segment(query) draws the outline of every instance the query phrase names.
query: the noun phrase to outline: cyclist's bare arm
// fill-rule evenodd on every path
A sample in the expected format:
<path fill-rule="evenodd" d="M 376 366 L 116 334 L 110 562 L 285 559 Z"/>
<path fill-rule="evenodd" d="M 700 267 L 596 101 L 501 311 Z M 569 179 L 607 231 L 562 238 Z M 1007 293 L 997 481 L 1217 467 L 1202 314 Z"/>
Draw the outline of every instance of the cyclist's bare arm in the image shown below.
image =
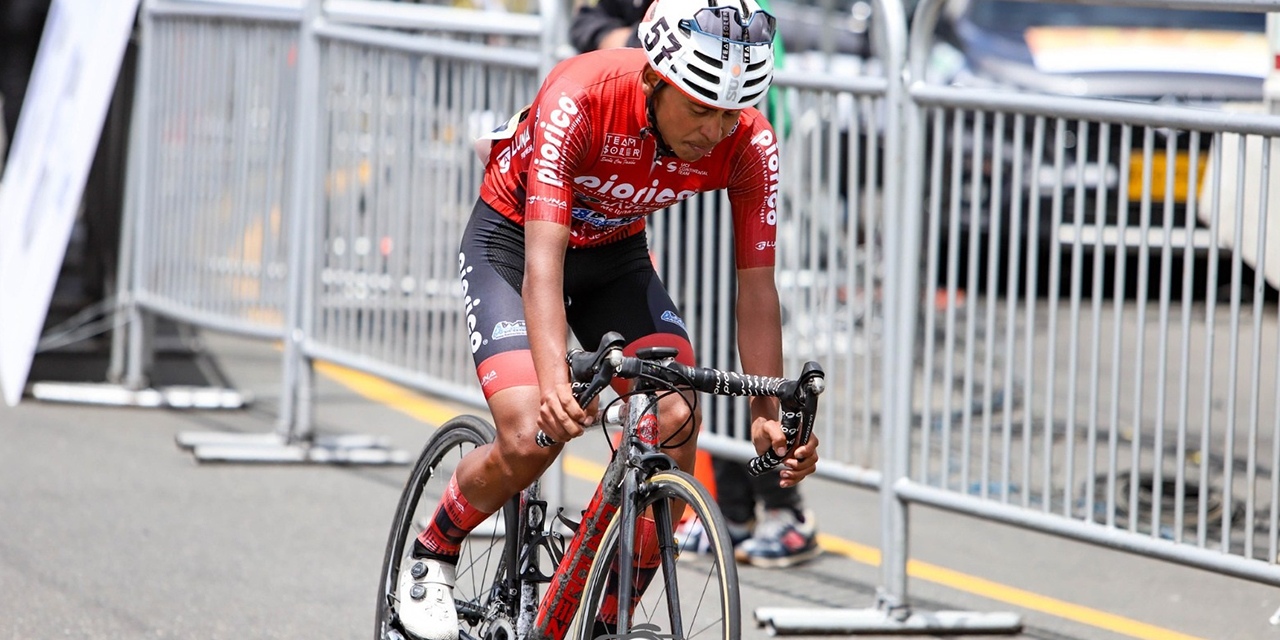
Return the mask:
<path fill-rule="evenodd" d="M 758 267 L 739 270 L 737 308 L 739 350 L 744 373 L 776 377 L 782 375 L 783 363 L 782 354 L 780 304 L 772 267 Z M 778 417 L 778 399 L 768 397 L 753 397 L 750 404 L 752 419 L 752 438 L 758 453 L 770 448 L 780 455 L 785 455 L 787 446 Z M 784 459 L 779 481 L 782 486 L 792 486 L 813 472 L 818 458 L 816 451 L 818 439 L 812 436 L 808 443 L 796 448 L 790 457 Z"/>
<path fill-rule="evenodd" d="M 526 266 L 523 287 L 523 295 L 527 332 L 539 384 L 540 405 L 538 419 L 538 428 L 558 442 L 566 442 L 582 433 L 583 425 L 590 422 L 588 415 L 574 400 L 565 361 L 567 326 L 563 297 L 564 285 L 564 257 L 569 237 L 569 227 L 556 222 L 533 220 L 526 222 L 525 249 Z"/>

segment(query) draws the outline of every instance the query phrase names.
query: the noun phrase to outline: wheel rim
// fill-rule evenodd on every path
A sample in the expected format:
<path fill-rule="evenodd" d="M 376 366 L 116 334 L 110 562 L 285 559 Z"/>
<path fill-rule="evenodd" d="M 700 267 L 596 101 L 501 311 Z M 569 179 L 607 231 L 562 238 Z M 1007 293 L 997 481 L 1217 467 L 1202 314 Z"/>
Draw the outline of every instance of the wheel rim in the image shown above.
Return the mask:
<path fill-rule="evenodd" d="M 735 566 L 731 547 L 727 545 L 727 534 L 722 528 L 716 533 L 717 524 L 704 522 L 702 518 L 713 518 L 704 507 L 685 509 L 685 518 L 680 531 L 690 535 L 701 526 L 702 549 L 692 548 L 689 535 L 676 540 L 681 549 L 675 562 L 674 580 L 679 607 L 679 628 L 673 627 L 670 609 L 671 594 L 667 587 L 662 565 L 655 571 L 651 582 L 634 609 L 630 628 L 621 632 L 613 627 L 603 628 L 608 632 L 636 638 L 678 638 L 690 640 L 728 639 L 738 637 L 740 617 Z M 593 567 L 580 613 L 577 637 L 586 639 L 602 629 L 595 625 L 596 611 L 602 607 L 610 609 L 612 605 L 601 605 L 616 589 L 615 578 L 596 574 L 599 568 Z M 704 491 L 700 496 L 690 483 L 695 482 L 686 476 L 678 478 L 662 474 L 650 486 L 654 488 L 642 506 L 672 498 L 692 503 L 709 501 Z M 614 557 L 621 531 L 616 521 L 607 532 L 601 546 L 601 553 Z"/>
<path fill-rule="evenodd" d="M 417 537 L 429 523 L 449 481 L 463 456 L 489 440 L 484 433 L 474 429 L 456 429 L 449 433 L 449 438 L 436 437 L 435 448 L 425 460 L 420 461 L 414 473 L 415 480 L 409 494 L 402 496 L 403 510 L 398 518 L 395 539 L 389 549 L 388 570 L 384 576 L 385 612 L 382 626 L 384 638 L 399 625 L 393 624 L 398 606 L 398 574 L 401 561 Z M 483 523 L 463 541 L 456 571 L 454 598 L 460 614 L 460 627 L 476 637 L 482 629 L 494 628 L 495 620 L 507 618 L 508 611 L 495 589 L 497 578 L 505 570 L 504 555 L 508 507 L 503 507 Z"/>

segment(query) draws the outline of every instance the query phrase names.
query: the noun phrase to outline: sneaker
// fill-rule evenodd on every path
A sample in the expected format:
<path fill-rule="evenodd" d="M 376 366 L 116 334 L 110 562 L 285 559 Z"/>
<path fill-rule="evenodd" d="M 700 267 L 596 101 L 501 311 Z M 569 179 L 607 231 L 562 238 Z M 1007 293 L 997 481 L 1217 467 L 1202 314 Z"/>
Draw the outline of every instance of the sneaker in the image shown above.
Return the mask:
<path fill-rule="evenodd" d="M 459 636 L 458 618 L 452 594 L 455 578 L 455 566 L 441 560 L 422 558 L 414 558 L 410 556 L 405 559 L 401 566 L 398 592 L 400 600 L 398 615 L 402 627 L 413 638 L 423 640 L 457 640 Z"/>
<path fill-rule="evenodd" d="M 680 523 L 675 531 L 678 553 L 690 552 L 697 555 L 706 554 L 710 548 L 710 539 L 706 536 L 704 526 L 701 520 L 690 518 Z M 726 521 L 731 543 L 736 552 L 739 545 L 751 537 L 751 525 Z"/>
<path fill-rule="evenodd" d="M 738 560 L 757 567 L 768 568 L 788 567 L 811 559 L 819 555 L 821 550 L 816 541 L 816 518 L 810 510 L 805 510 L 799 518 L 792 509 L 766 509 L 765 515 L 756 528 L 753 536 L 737 547 L 735 554 Z"/>

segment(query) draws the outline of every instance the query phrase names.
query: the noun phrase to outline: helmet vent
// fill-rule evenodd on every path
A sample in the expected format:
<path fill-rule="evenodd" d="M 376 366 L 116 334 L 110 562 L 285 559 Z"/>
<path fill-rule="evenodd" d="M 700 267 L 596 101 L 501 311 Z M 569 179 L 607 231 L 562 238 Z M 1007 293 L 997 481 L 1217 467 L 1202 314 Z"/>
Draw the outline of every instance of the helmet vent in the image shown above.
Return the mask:
<path fill-rule="evenodd" d="M 761 91 L 745 96 L 738 101 L 741 104 L 752 104 L 765 92 Z"/>
<path fill-rule="evenodd" d="M 768 59 L 764 59 L 747 65 L 747 73 L 753 72 L 767 64 L 769 61 Z"/>
<path fill-rule="evenodd" d="M 716 75 L 695 66 L 690 66 L 688 69 L 703 79 L 712 84 L 718 84 L 719 79 Z"/>
<path fill-rule="evenodd" d="M 697 58 L 701 61 L 717 69 L 723 68 L 723 64 L 721 60 L 712 57 L 705 54 L 700 51 L 695 50 L 694 53 Z"/>
<path fill-rule="evenodd" d="M 688 82 L 687 87 L 693 90 L 707 99 L 712 102 L 716 102 L 718 98 L 717 94 L 713 91 L 697 84 L 692 82 Z"/>
<path fill-rule="evenodd" d="M 765 81 L 769 77 L 763 75 L 758 77 L 748 80 L 743 83 L 743 88 L 750 88 L 755 86 Z"/>

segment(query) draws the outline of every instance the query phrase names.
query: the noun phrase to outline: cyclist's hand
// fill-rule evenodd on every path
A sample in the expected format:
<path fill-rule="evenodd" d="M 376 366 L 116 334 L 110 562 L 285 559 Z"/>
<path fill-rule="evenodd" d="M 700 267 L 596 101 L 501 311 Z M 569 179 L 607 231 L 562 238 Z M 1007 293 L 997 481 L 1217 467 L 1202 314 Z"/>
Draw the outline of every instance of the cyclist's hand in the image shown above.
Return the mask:
<path fill-rule="evenodd" d="M 542 392 L 537 426 L 541 431 L 558 443 L 564 443 L 582 434 L 584 427 L 591 424 L 591 419 L 586 411 L 579 406 L 573 395 L 571 385 L 567 382 L 555 385 L 551 390 Z"/>
<path fill-rule="evenodd" d="M 783 460 L 781 475 L 782 479 L 781 486 L 792 486 L 815 471 L 819 457 L 817 451 L 819 439 L 816 434 L 811 434 L 807 443 L 796 448 L 789 457 Z"/>
<path fill-rule="evenodd" d="M 798 447 L 788 456 L 786 440 L 779 421 L 762 418 L 755 418 L 752 424 L 752 439 L 758 454 L 770 449 L 780 456 L 786 456 L 781 463 L 780 486 L 791 487 L 815 471 L 818 459 L 817 450 L 819 440 L 816 434 L 811 434 L 809 441 L 804 445 Z"/>

